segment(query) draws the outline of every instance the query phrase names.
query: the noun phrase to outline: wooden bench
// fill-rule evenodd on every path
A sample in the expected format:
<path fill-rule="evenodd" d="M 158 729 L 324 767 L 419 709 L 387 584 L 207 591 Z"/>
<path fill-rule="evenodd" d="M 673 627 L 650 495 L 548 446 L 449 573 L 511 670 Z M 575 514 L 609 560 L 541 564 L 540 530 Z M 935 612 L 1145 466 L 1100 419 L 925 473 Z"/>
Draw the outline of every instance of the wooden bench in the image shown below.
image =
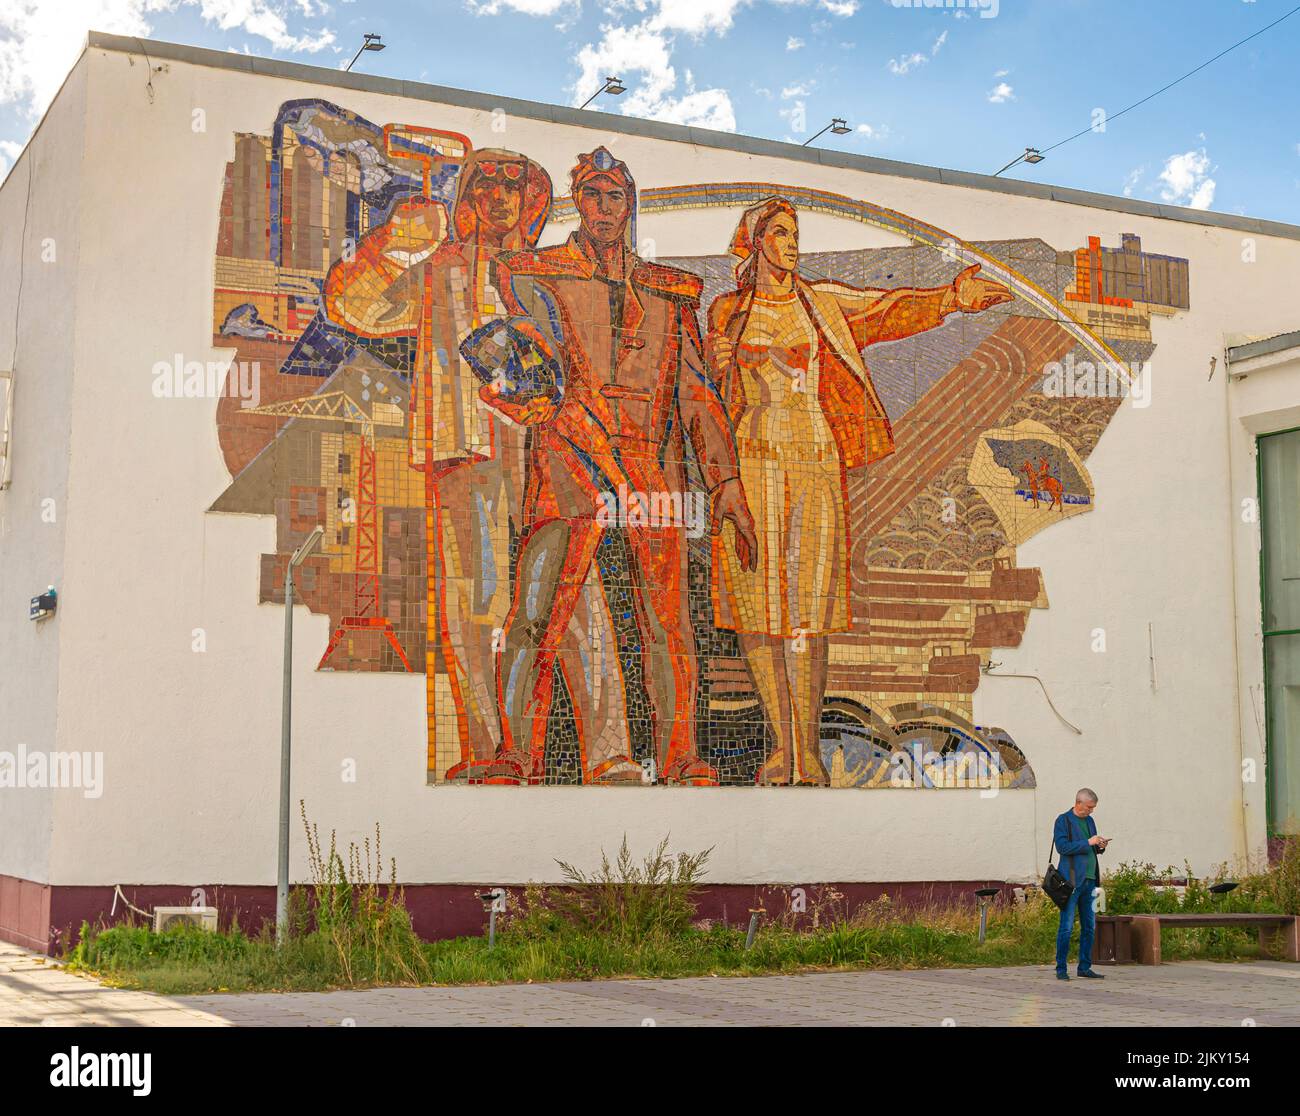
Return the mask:
<path fill-rule="evenodd" d="M 1258 929 L 1261 952 L 1277 954 L 1283 960 L 1300 961 L 1300 915 L 1225 912 L 1221 913 L 1193 913 L 1097 915 L 1094 962 L 1116 964 L 1161 964 L 1161 929 L 1165 926 L 1179 928 L 1212 926 L 1235 928 L 1253 927 Z"/>

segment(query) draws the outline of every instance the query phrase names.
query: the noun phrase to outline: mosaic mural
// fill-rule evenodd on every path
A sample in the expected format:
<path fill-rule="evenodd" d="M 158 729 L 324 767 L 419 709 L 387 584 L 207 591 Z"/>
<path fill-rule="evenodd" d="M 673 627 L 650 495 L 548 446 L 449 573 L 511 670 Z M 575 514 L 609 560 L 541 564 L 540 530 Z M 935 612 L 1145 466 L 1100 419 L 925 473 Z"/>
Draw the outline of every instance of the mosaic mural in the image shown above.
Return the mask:
<path fill-rule="evenodd" d="M 1144 252 L 1137 237 L 1060 250 L 1037 239 L 966 241 L 912 216 L 793 183 L 708 183 L 638 190 L 633 168 L 603 148 L 573 155 L 559 188 L 535 156 L 475 145 L 457 132 L 371 122 L 323 100 L 283 104 L 269 136 L 237 135 L 222 194 L 214 299 L 214 344 L 258 371 L 256 393 L 228 392 L 216 409 L 220 446 L 232 480 L 210 511 L 275 516 L 276 552 L 262 556 L 259 601 L 282 604 L 287 559 L 318 523 L 325 537 L 297 574 L 298 596 L 331 623 L 318 670 L 424 674 L 429 781 L 522 784 L 802 785 L 883 788 L 1034 785 L 1026 753 L 1004 728 L 975 724 L 972 700 L 996 650 L 1020 644 L 1031 611 L 1049 604 L 1041 571 L 1017 566 L 1017 548 L 1035 533 L 1095 506 L 1086 460 L 1126 395 L 1138 403 L 1152 346 L 1150 318 L 1189 308 L 1187 261 Z M 718 238 L 691 257 L 659 258 L 636 236 L 638 214 L 709 209 Z M 893 247 L 804 252 L 799 220 L 813 212 L 890 232 Z"/>

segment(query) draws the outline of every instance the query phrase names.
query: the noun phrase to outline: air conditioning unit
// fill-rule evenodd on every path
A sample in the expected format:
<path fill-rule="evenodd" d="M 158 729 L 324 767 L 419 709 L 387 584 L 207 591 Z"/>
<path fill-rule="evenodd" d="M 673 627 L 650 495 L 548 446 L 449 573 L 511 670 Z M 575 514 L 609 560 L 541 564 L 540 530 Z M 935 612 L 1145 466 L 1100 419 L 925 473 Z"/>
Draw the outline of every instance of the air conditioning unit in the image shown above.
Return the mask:
<path fill-rule="evenodd" d="M 154 909 L 154 931 L 159 933 L 164 932 L 178 925 L 187 925 L 196 929 L 212 931 L 217 931 L 217 908 L 208 906 L 203 907 L 183 906 L 159 906 Z"/>

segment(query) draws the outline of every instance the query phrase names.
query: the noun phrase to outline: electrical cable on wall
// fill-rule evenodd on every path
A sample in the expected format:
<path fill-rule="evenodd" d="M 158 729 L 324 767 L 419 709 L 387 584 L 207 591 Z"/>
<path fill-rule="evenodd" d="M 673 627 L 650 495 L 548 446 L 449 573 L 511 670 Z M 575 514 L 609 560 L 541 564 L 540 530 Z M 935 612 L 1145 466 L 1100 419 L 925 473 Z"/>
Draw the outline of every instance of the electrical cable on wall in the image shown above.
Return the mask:
<path fill-rule="evenodd" d="M 154 103 L 155 97 L 155 92 L 152 83 L 152 79 L 153 67 L 148 55 L 144 48 L 143 40 L 137 37 L 136 40 L 140 45 L 141 52 L 145 58 L 146 64 L 147 76 L 146 89 L 150 104 Z"/>
<path fill-rule="evenodd" d="M 110 917 L 114 914 L 119 897 L 125 907 L 148 920 L 152 917 L 150 913 L 134 905 L 125 896 L 120 885 L 115 885 L 113 902 L 110 912 Z"/>
<path fill-rule="evenodd" d="M 1059 720 L 1078 735 L 1083 735 L 1083 731 L 1065 718 L 1053 703 L 1045 685 L 1039 676 L 1032 674 L 1004 673 L 993 673 L 992 668 L 1000 664 L 991 662 L 980 668 L 983 674 L 993 677 L 1016 678 L 1032 679 L 1038 683 L 1050 707 Z"/>

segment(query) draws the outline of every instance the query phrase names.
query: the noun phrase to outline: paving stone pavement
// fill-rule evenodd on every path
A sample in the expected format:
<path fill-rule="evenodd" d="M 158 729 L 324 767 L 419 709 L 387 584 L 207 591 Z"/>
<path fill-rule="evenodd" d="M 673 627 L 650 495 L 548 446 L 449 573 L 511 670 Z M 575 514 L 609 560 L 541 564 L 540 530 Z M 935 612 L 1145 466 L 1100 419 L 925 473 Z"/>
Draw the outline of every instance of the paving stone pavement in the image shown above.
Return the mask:
<path fill-rule="evenodd" d="M 265 993 L 167 997 L 112 989 L 53 967 L 27 951 L 0 943 L 0 1026 L 25 1024 L 281 1026 L 574 1025 L 592 1026 L 685 1025 L 1104 1026 L 1245 1026 L 1300 1026 L 1300 965 L 1266 961 L 1236 964 L 1188 962 L 1151 967 L 1108 967 L 1105 982 L 1056 982 L 1051 967 L 849 972 L 742 978 L 577 982 L 483 987 L 392 988 L 318 993 Z"/>
<path fill-rule="evenodd" d="M 0 941 L 0 1026 L 232 1026 L 232 1022 L 169 998 L 144 993 L 111 988 L 94 980 L 70 973 L 45 956 Z"/>

